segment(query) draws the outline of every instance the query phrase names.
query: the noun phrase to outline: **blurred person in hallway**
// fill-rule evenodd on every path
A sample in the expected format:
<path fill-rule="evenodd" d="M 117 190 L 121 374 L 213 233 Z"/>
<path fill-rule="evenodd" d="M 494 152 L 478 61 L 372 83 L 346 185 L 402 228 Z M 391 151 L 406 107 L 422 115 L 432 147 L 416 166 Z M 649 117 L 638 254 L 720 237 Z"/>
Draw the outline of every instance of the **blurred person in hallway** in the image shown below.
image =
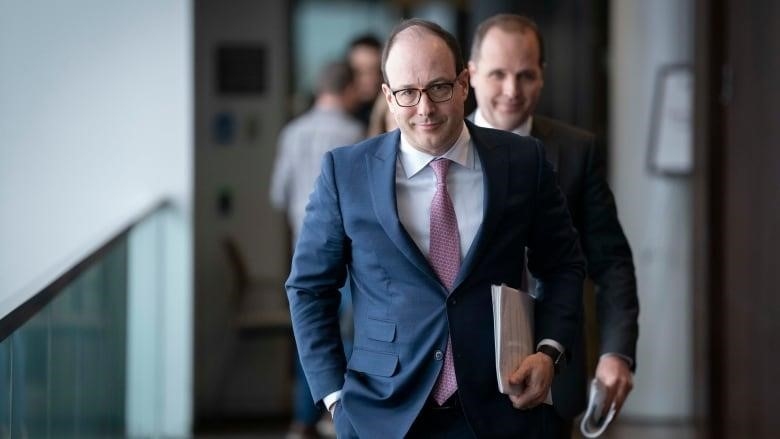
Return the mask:
<path fill-rule="evenodd" d="M 366 34 L 357 37 L 351 41 L 348 48 L 347 59 L 355 74 L 355 80 L 359 102 L 352 113 L 366 128 L 369 124 L 370 116 L 376 98 L 379 94 L 382 82 L 381 63 L 382 44 L 374 35 Z"/>
<path fill-rule="evenodd" d="M 558 183 L 564 193 L 588 263 L 588 275 L 596 285 L 596 307 L 600 338 L 600 355 L 595 374 L 608 388 L 607 407 L 614 401 L 618 412 L 632 388 L 638 332 L 638 297 L 631 250 L 618 220 L 614 198 L 606 180 L 605 153 L 592 134 L 555 120 L 534 114 L 543 87 L 545 63 L 543 37 L 533 21 L 524 16 L 500 14 L 481 22 L 475 33 L 469 63 L 471 81 L 478 107 L 469 117 L 476 125 L 513 132 L 522 136 L 532 136 L 541 140 L 547 151 L 547 157 L 557 171 Z M 580 337 L 573 351 L 570 366 L 553 381 L 553 401 L 561 428 L 560 437 L 570 437 L 572 419 L 584 410 L 586 403 L 586 383 L 584 339 Z"/>
<path fill-rule="evenodd" d="M 354 70 L 344 61 L 334 61 L 325 65 L 320 71 L 315 88 L 315 101 L 312 108 L 286 125 L 280 132 L 277 153 L 273 169 L 270 194 L 271 202 L 275 208 L 285 211 L 293 236 L 293 245 L 298 236 L 308 198 L 320 170 L 320 165 L 323 154 L 333 148 L 354 143 L 363 137 L 362 126 L 349 113 L 356 108 L 359 101 L 355 83 Z"/>
<path fill-rule="evenodd" d="M 335 147 L 354 143 L 363 138 L 363 126 L 348 113 L 356 107 L 357 97 L 353 71 L 346 62 L 339 61 L 326 64 L 319 74 L 316 86 L 314 107 L 284 127 L 279 136 L 278 149 L 272 175 L 270 198 L 273 206 L 286 212 L 294 244 L 299 235 L 306 205 L 316 179 L 319 174 L 322 156 L 329 150 Z M 293 421 L 287 438 L 291 439 L 317 437 L 316 426 L 321 414 L 319 409 L 313 404 L 310 390 L 299 361 L 296 357 L 296 378 L 293 402 L 294 406 Z"/>
<path fill-rule="evenodd" d="M 480 128 L 465 120 L 464 105 L 468 92 L 468 72 L 456 38 L 432 22 L 414 19 L 401 22 L 392 32 L 383 53 L 383 95 L 400 129 L 326 153 L 294 253 L 291 273 L 286 283 L 297 346 L 315 400 L 330 410 L 339 438 L 402 438 L 545 437 L 551 407 L 543 404 L 554 375 L 579 331 L 584 262 L 565 202 L 538 140 Z M 509 380 L 525 389 L 513 395 L 499 394 L 495 364 L 491 284 L 519 285 L 523 277 L 527 246 L 530 270 L 539 277 L 546 294 L 535 306 L 537 351 L 526 358 Z M 339 333 L 339 287 L 347 278 L 351 283 L 355 330 L 352 356 L 344 356 Z"/>
<path fill-rule="evenodd" d="M 384 95 L 378 95 L 376 99 L 370 115 L 368 130 L 368 137 L 373 137 L 390 131 L 399 128 L 392 113 L 389 111 L 389 107 Z"/>

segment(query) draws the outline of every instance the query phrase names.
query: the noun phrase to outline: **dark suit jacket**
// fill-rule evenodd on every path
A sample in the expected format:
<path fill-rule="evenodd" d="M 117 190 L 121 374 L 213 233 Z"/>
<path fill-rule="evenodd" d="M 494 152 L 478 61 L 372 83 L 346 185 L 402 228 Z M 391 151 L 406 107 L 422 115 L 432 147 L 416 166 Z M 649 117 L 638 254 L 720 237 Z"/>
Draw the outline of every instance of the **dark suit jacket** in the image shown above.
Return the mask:
<path fill-rule="evenodd" d="M 549 118 L 534 115 L 531 136 L 541 140 L 545 147 L 547 157 L 557 172 L 557 180 L 564 194 L 588 264 L 587 273 L 596 285 L 596 305 L 600 339 L 600 353 L 617 353 L 632 359 L 635 366 L 638 331 L 637 317 L 639 309 L 634 268 L 631 251 L 618 219 L 614 198 L 606 180 L 606 165 L 604 149 L 596 143 L 592 134 Z M 573 418 L 586 407 L 586 383 L 584 339 L 582 331 L 569 356 L 569 364 L 553 383 L 553 400 L 557 413 L 564 418 Z M 473 121 L 473 114 L 468 117 Z"/>
<path fill-rule="evenodd" d="M 546 437 L 545 409 L 514 410 L 508 397 L 497 391 L 490 285 L 503 283 L 519 287 L 524 275 L 525 247 L 530 248 L 528 265 L 546 295 L 536 306 L 536 338 L 551 338 L 571 349 L 580 329 L 584 265 L 574 227 L 540 142 L 500 131 L 478 128 L 467 122 L 484 174 L 485 205 L 482 224 L 469 251 L 464 257 L 453 291 L 449 295 L 397 217 L 395 183 L 399 130 L 347 147 L 334 150 L 324 156 L 322 171 L 312 194 L 294 256 L 292 270 L 286 285 L 299 353 L 315 402 L 342 388 L 343 394 L 334 419 L 339 437 L 362 437 L 401 438 L 408 431 L 429 396 L 442 366 L 442 354 L 451 336 L 460 400 L 469 424 L 477 437 Z M 338 322 L 339 289 L 350 271 L 355 334 L 352 355 L 347 363 L 342 350 Z"/>

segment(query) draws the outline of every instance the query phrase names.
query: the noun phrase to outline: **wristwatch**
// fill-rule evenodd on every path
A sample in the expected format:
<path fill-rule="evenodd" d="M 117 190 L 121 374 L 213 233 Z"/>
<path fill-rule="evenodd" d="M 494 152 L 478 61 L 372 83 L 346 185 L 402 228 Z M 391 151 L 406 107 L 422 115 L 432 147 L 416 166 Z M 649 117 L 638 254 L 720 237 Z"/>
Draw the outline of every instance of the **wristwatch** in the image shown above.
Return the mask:
<path fill-rule="evenodd" d="M 553 361 L 554 371 L 556 375 L 559 374 L 564 362 L 564 354 L 556 348 L 547 344 L 543 344 L 538 347 L 537 352 L 540 352 L 550 357 Z"/>

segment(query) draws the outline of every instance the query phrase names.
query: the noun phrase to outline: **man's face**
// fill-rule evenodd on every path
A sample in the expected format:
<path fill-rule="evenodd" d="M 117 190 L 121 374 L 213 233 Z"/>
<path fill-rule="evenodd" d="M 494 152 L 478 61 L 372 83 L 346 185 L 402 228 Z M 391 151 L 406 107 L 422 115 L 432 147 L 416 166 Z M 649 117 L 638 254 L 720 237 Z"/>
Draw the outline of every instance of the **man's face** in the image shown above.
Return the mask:
<path fill-rule="evenodd" d="M 385 69 L 388 82 L 382 85 L 383 92 L 397 124 L 410 144 L 417 149 L 433 155 L 439 155 L 447 151 L 460 136 L 463 126 L 465 100 L 468 92 L 468 73 L 465 69 L 461 72 L 455 72 L 453 55 L 443 40 L 433 34 L 410 27 L 398 34 L 386 60 Z M 452 98 L 443 102 L 434 102 L 423 92 L 416 106 L 407 107 L 399 106 L 392 92 L 404 89 L 426 89 L 436 85 L 454 82 Z"/>
<path fill-rule="evenodd" d="M 349 55 L 349 62 L 355 73 L 355 81 L 359 97 L 361 101 L 366 102 L 373 101 L 376 97 L 379 91 L 382 81 L 381 64 L 381 52 L 373 47 L 360 45 L 352 49 Z"/>
<path fill-rule="evenodd" d="M 523 32 L 506 32 L 494 26 L 488 31 L 483 39 L 479 53 L 479 59 L 469 61 L 469 70 L 471 78 L 471 84 L 475 91 L 475 96 L 480 112 L 493 127 L 505 130 L 513 130 L 525 122 L 533 113 L 538 102 L 543 85 L 543 71 L 539 62 L 539 45 L 534 34 L 530 29 Z"/>

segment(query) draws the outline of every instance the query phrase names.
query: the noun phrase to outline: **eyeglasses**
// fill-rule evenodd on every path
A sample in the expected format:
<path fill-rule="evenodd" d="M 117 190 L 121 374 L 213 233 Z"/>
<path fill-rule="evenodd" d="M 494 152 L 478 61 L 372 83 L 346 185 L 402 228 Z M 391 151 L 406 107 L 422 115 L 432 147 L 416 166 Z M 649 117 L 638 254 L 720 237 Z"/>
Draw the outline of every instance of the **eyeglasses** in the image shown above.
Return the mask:
<path fill-rule="evenodd" d="M 449 101 L 453 96 L 453 91 L 455 82 L 450 82 L 438 83 L 422 89 L 414 88 L 403 89 L 392 92 L 397 104 L 402 107 L 411 107 L 416 106 L 419 102 L 423 92 L 427 94 L 428 98 L 433 102 L 438 103 Z"/>

